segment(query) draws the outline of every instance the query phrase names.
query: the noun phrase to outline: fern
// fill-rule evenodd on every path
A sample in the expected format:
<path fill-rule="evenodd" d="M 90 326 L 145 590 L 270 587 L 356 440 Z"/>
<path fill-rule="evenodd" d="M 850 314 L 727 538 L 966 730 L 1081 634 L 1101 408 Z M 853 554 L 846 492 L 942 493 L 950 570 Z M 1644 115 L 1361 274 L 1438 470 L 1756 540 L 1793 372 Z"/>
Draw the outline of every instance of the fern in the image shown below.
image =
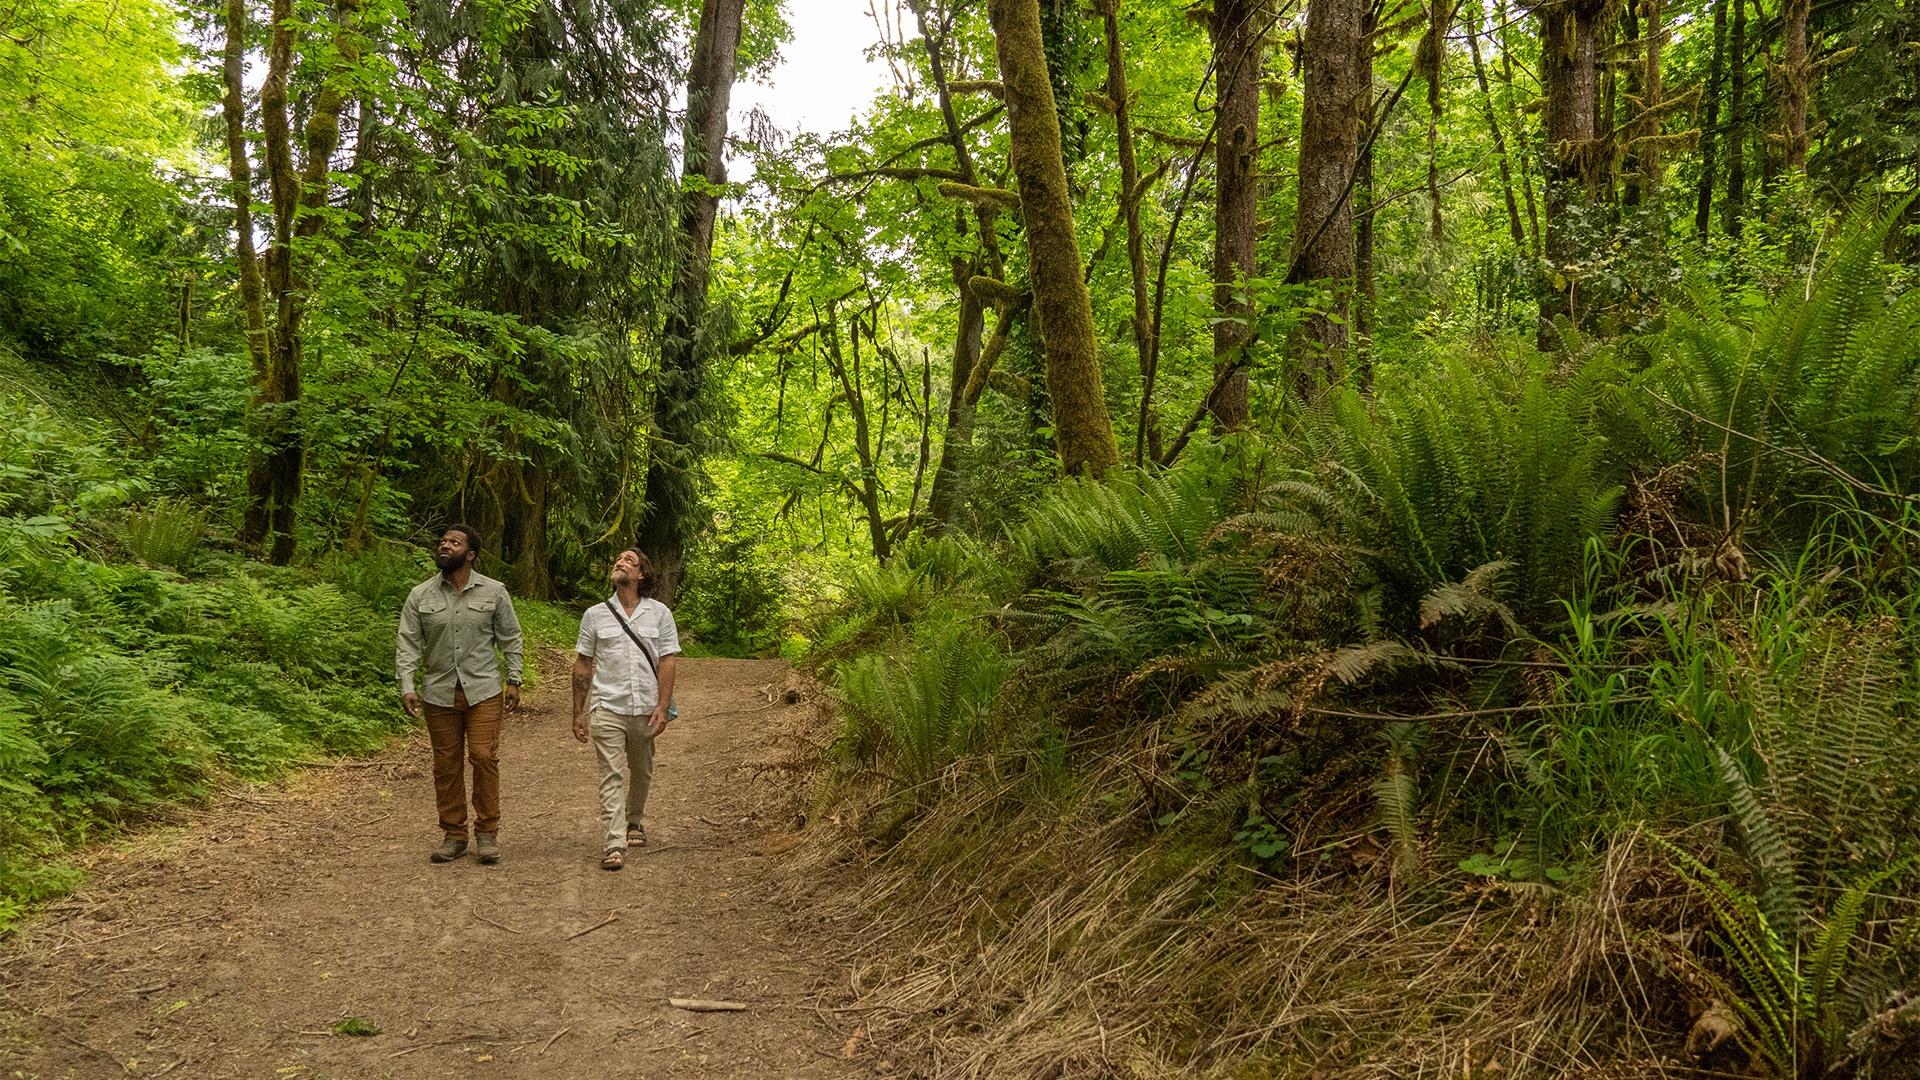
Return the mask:
<path fill-rule="evenodd" d="M 1807 496 L 1833 493 L 1843 486 L 1825 463 L 1895 491 L 1914 490 L 1916 458 L 1906 450 L 1920 432 L 1920 292 L 1893 293 L 1881 254 L 1886 236 L 1904 217 L 1904 203 L 1875 218 L 1864 209 L 1847 219 L 1804 291 L 1798 286 L 1749 307 L 1732 309 L 1716 290 L 1697 290 L 1691 307 L 1671 313 L 1668 329 L 1645 343 L 1655 361 L 1615 405 L 1615 416 L 1633 435 L 1622 443 L 1645 448 L 1639 464 L 1649 470 L 1704 454 L 1718 458 L 1720 467 L 1698 471 L 1694 514 L 1722 525 L 1727 512 L 1775 531 L 1804 532 L 1815 523 L 1805 510 Z"/>
<path fill-rule="evenodd" d="M 1396 869 L 1403 876 L 1415 874 L 1421 868 L 1422 854 L 1418 822 L 1418 792 L 1414 770 L 1414 762 L 1423 733 L 1415 724 L 1394 723 L 1380 734 L 1389 748 L 1384 773 L 1372 786 L 1380 819 L 1389 836 Z"/>
<path fill-rule="evenodd" d="M 128 513 L 120 529 L 121 541 L 135 556 L 150 565 L 184 569 L 189 566 L 206 532 L 207 524 L 204 510 L 182 501 L 160 500 L 146 509 Z"/>
<path fill-rule="evenodd" d="M 1861 936 L 1866 914 L 1881 888 L 1920 867 L 1919 855 L 1864 875 L 1840 893 L 1824 923 L 1803 921 L 1782 925 L 1769 918 L 1759 900 L 1733 885 L 1697 858 L 1667 844 L 1681 876 L 1713 913 L 1716 929 L 1713 938 L 1739 983 L 1727 986 L 1711 969 L 1696 967 L 1694 972 L 1721 986 L 1727 999 L 1747 1022 L 1739 1037 L 1753 1056 L 1764 1060 L 1781 1076 L 1823 1076 L 1840 1063 L 1863 1016 L 1845 983 L 1872 976 L 1855 965 L 1867 961 Z"/>
<path fill-rule="evenodd" d="M 1350 392 L 1338 394 L 1302 422 L 1303 452 L 1319 463 L 1311 480 L 1289 480 L 1272 491 L 1284 510 L 1316 519 L 1326 534 L 1378 553 L 1389 578 L 1399 583 L 1409 604 L 1447 582 L 1458 582 L 1476 567 L 1506 562 L 1517 611 L 1536 616 L 1577 579 L 1585 544 L 1608 528 L 1622 488 L 1602 460 L 1607 441 L 1595 420 L 1612 368 L 1597 362 L 1570 379 L 1556 374 L 1547 358 L 1526 352 L 1510 367 L 1461 356 L 1448 357 L 1435 369 L 1380 388 L 1370 400 Z"/>
<path fill-rule="evenodd" d="M 913 784 L 933 777 L 956 757 L 976 747 L 981 728 L 1008 670 L 994 646 L 963 622 L 945 622 L 920 629 L 903 655 L 866 654 L 837 671 L 838 688 L 849 721 L 842 734 L 844 748 L 862 760 L 888 759 L 897 767 L 900 778 Z"/>
<path fill-rule="evenodd" d="M 1213 477 L 1197 467 L 1161 475 L 1121 474 L 1102 482 L 1081 480 L 1064 482 L 1041 499 L 1011 536 L 1013 548 L 1029 567 L 1072 569 L 1078 567 L 1104 571 L 1137 567 L 1151 554 L 1170 560 L 1193 561 L 1223 516 L 1228 496 Z"/>

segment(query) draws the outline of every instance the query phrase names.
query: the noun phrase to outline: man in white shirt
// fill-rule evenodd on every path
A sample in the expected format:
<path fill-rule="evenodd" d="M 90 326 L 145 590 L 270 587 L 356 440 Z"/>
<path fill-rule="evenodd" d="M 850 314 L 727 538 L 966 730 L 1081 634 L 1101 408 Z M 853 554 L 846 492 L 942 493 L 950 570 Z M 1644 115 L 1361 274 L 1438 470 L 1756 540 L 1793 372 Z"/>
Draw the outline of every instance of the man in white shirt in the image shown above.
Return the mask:
<path fill-rule="evenodd" d="M 602 822 L 605 829 L 602 868 L 620 871 L 628 848 L 646 844 L 643 817 L 652 774 L 654 741 L 668 727 L 680 647 L 672 612 L 651 596 L 656 573 L 648 556 L 634 548 L 617 555 L 609 575 L 616 592 L 606 602 L 592 606 L 583 614 L 573 668 L 573 734 L 580 742 L 593 744 L 599 769 Z"/>

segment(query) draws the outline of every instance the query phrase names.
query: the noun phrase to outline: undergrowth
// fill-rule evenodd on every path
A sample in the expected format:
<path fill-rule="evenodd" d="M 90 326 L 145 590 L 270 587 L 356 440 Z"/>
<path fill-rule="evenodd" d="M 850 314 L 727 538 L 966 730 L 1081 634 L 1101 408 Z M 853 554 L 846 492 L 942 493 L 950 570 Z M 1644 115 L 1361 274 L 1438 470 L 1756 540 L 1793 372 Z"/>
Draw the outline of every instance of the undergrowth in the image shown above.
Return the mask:
<path fill-rule="evenodd" d="M 268 779 L 307 759 L 375 750 L 407 725 L 392 683 L 393 618 L 407 590 L 432 570 L 419 549 L 381 544 L 354 555 L 334 554 L 314 568 L 272 568 L 218 547 L 204 508 L 184 499 L 150 498 L 152 484 L 140 464 L 112 454 L 107 438 L 26 398 L 0 396 L 0 933 L 31 904 L 71 889 L 80 877 L 63 857 L 175 802 L 205 797 L 225 782 Z M 530 642 L 572 641 L 573 625 L 556 608 L 523 605 Z"/>
<path fill-rule="evenodd" d="M 873 1017 L 927 1016 L 929 1070 L 946 1075 L 1559 1076 L 1584 1068 L 1647 1076 L 1682 1067 L 1759 1075 L 1890 1077 L 1920 1056 L 1920 761 L 1909 732 L 1920 711 L 1920 526 L 1913 464 L 1920 352 L 1912 297 L 1892 290 L 1876 254 L 1885 223 L 1856 221 L 1815 274 L 1762 304 L 1702 295 L 1641 337 L 1545 355 L 1515 341 L 1382 368 L 1369 396 L 1344 391 L 1293 418 L 1286 440 L 1229 439 L 1167 470 L 1061 483 L 1004 537 L 922 539 L 860 577 L 807 635 L 843 720 L 822 797 L 839 825 L 815 850 L 872 866 L 856 902 L 879 939 L 859 984 Z"/>

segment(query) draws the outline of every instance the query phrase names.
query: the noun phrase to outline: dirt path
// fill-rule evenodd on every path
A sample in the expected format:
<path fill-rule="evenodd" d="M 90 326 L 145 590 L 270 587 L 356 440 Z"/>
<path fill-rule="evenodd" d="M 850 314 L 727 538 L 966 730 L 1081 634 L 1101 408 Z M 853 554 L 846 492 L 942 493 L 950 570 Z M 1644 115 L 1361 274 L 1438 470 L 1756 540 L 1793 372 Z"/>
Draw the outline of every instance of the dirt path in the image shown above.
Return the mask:
<path fill-rule="evenodd" d="M 827 1010 L 846 983 L 807 928 L 769 902 L 769 842 L 780 834 L 757 763 L 778 757 L 769 737 L 787 707 L 768 703 L 786 675 L 780 662 L 693 660 L 683 666 L 682 720 L 662 740 L 648 822 L 653 843 L 620 874 L 598 870 L 595 778 L 589 752 L 567 733 L 564 679 L 548 676 L 503 735 L 503 863 L 430 865 L 425 855 L 436 839 L 428 748 L 418 736 L 386 764 L 313 769 L 287 785 L 235 797 L 171 830 L 149 832 L 97 861 L 86 887 L 0 949 L 0 1076 L 29 1078 L 151 1076 L 188 1078 L 447 1077 L 870 1077 L 853 1017 Z M 747 1012 L 694 1014 L 668 1006 L 670 995 L 749 1002 Z M 332 1033 L 347 1016 L 381 1029 L 367 1038 Z"/>

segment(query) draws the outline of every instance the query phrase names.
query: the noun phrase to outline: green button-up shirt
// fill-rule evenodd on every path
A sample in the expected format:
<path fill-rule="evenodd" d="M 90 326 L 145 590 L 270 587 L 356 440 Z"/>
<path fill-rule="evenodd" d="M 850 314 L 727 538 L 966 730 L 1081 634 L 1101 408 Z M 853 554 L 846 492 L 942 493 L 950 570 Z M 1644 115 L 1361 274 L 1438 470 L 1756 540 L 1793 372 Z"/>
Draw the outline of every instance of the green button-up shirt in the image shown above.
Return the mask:
<path fill-rule="evenodd" d="M 519 683 L 523 664 L 523 645 L 520 625 L 504 584 L 473 571 L 463 589 L 457 591 L 439 574 L 411 590 L 401 612 L 396 648 L 396 668 L 401 694 L 417 692 L 426 702 L 447 708 L 454 705 L 456 687 L 464 689 L 468 703 L 477 703 L 503 692 L 494 649 L 504 654 L 508 681 Z M 416 671 L 421 677 L 416 689 Z"/>

